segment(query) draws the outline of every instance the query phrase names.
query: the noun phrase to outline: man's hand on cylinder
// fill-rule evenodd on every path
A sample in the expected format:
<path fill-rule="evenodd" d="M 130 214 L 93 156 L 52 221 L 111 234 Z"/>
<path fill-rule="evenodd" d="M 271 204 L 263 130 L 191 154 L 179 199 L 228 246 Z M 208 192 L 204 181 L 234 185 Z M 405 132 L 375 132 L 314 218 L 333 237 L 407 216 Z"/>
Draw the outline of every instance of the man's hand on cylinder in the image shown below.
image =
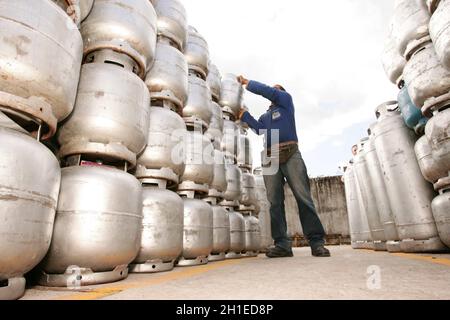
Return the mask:
<path fill-rule="evenodd" d="M 240 84 L 245 86 L 248 85 L 249 82 L 250 81 L 243 76 L 241 75 L 237 77 L 237 79 Z"/>
<path fill-rule="evenodd" d="M 248 111 L 248 108 L 245 106 L 241 108 L 239 112 L 238 119 L 239 120 L 241 120 L 244 114 L 244 113 Z"/>

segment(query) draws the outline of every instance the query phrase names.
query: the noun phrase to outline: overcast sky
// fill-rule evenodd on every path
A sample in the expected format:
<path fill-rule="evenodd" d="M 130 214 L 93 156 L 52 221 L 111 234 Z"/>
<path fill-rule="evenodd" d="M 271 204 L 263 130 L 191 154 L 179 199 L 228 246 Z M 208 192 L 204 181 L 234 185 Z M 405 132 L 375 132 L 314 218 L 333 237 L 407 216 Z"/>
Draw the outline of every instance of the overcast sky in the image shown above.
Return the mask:
<path fill-rule="evenodd" d="M 324 0 L 320 1 L 300 0 L 182 0 L 187 10 L 189 22 L 208 40 L 212 60 L 219 68 L 223 74 L 230 73 L 242 74 L 249 78 L 269 84 L 280 83 L 292 94 L 296 108 L 297 126 L 301 150 L 311 176 L 332 175 L 339 174 L 338 166 L 349 159 L 351 146 L 365 134 L 369 124 L 375 121 L 374 110 L 382 102 L 396 98 L 397 90 L 386 78 L 381 63 L 381 55 L 393 9 L 393 0 Z M 254 116 L 258 117 L 267 110 L 269 103 L 265 100 L 248 93 L 245 97 L 247 105 Z M 262 143 L 252 132 L 255 164 L 259 166 Z"/>

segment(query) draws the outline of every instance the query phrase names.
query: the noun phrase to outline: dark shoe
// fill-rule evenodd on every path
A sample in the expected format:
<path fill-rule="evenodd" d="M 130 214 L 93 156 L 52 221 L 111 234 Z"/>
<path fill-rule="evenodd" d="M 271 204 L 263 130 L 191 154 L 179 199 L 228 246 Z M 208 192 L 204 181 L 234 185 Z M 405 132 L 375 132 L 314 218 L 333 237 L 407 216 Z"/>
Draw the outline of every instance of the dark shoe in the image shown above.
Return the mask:
<path fill-rule="evenodd" d="M 267 257 L 270 258 L 278 258 L 293 257 L 293 254 L 292 249 L 287 250 L 279 247 L 271 247 L 273 248 L 269 248 L 268 252 L 266 254 Z"/>
<path fill-rule="evenodd" d="M 331 257 L 330 251 L 323 246 L 319 246 L 319 247 L 312 249 L 312 255 L 316 257 Z"/>

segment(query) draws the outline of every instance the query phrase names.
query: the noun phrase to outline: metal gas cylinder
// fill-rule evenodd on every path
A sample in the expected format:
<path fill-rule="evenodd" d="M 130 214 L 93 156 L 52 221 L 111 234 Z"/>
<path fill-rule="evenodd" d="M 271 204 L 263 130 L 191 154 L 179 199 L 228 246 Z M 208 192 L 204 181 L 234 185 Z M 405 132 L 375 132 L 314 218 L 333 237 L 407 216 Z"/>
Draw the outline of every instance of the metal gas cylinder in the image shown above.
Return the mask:
<path fill-rule="evenodd" d="M 240 203 L 242 206 L 255 208 L 257 205 L 256 192 L 255 190 L 256 184 L 255 180 L 254 175 L 249 172 L 245 171 L 242 171 L 241 178 L 241 194 Z"/>
<path fill-rule="evenodd" d="M 273 242 L 271 230 L 271 226 L 270 203 L 267 198 L 267 193 L 261 167 L 254 170 L 256 186 L 256 197 L 260 208 L 259 212 L 258 217 L 260 223 L 261 239 L 261 246 L 260 251 L 265 252 L 269 246 L 271 246 Z"/>
<path fill-rule="evenodd" d="M 185 147 L 184 140 L 187 132 L 185 124 L 182 117 L 168 109 L 157 107 L 149 107 L 149 118 L 150 120 L 148 134 L 148 143 L 146 148 L 142 154 L 138 157 L 135 176 L 139 179 L 160 179 L 168 181 L 168 187 L 177 186 L 185 170 Z"/>
<path fill-rule="evenodd" d="M 52 0 L 56 3 L 69 15 L 78 26 L 84 21 L 91 11 L 95 0 Z"/>
<path fill-rule="evenodd" d="M 227 74 L 222 78 L 221 91 L 220 104 L 222 107 L 224 112 L 232 116 L 236 120 L 243 105 L 243 88 L 241 84 L 237 80 L 237 76 L 233 74 Z"/>
<path fill-rule="evenodd" d="M 428 120 L 426 117 L 424 117 L 421 111 L 412 101 L 409 95 L 408 89 L 406 85 L 399 91 L 398 97 L 398 104 L 406 125 L 409 128 L 415 131 L 417 135 L 422 135 L 424 132 L 426 124 Z"/>
<path fill-rule="evenodd" d="M 439 112 L 435 112 L 433 117 L 429 121 L 426 128 L 426 135 L 431 147 L 433 157 L 438 168 L 438 172 L 442 175 L 438 178 L 448 178 L 450 171 L 450 109 L 443 109 Z M 435 185 L 435 190 L 441 190 L 441 183 L 439 180 Z"/>
<path fill-rule="evenodd" d="M 227 201 L 233 202 L 235 201 L 239 201 L 241 197 L 241 183 L 242 175 L 241 171 L 236 165 L 228 163 L 226 163 L 226 172 L 227 188 L 225 193 L 224 194 L 224 199 Z"/>
<path fill-rule="evenodd" d="M 237 150 L 237 163 L 239 167 L 251 170 L 253 166 L 253 158 L 251 144 L 250 139 L 248 135 L 246 130 L 241 127 L 241 133 L 239 134 Z"/>
<path fill-rule="evenodd" d="M 136 163 L 136 155 L 141 153 L 146 148 L 149 123 L 149 114 L 150 96 L 144 83 L 134 74 L 112 65 L 100 63 L 83 64 L 75 109 L 71 117 L 60 129 L 58 133 L 58 140 L 61 145 L 60 156 L 65 157 L 82 154 L 106 160 L 111 159 L 128 162 L 133 167 Z"/>
<path fill-rule="evenodd" d="M 211 254 L 209 257 L 208 261 L 220 261 L 225 259 L 226 251 L 227 253 L 230 249 L 231 242 L 230 237 L 230 220 L 228 211 L 224 208 L 218 205 L 212 204 L 213 216 L 213 246 Z"/>
<path fill-rule="evenodd" d="M 223 152 L 214 149 L 214 177 L 212 182 L 210 185 L 209 193 L 209 197 L 213 197 L 221 199 L 224 197 L 224 192 L 226 192 L 228 184 L 226 175 L 226 171 L 225 158 Z"/>
<path fill-rule="evenodd" d="M 448 171 L 443 164 L 439 163 L 433 156 L 432 148 L 428 140 L 427 136 L 424 135 L 416 142 L 415 147 L 415 151 L 419 166 L 423 176 L 426 180 L 433 184 L 436 183 L 439 179 L 448 175 Z"/>
<path fill-rule="evenodd" d="M 225 258 L 232 259 L 240 258 L 242 252 L 245 248 L 245 220 L 242 214 L 234 211 L 232 207 L 226 207 L 229 214 L 230 222 L 230 248 Z"/>
<path fill-rule="evenodd" d="M 409 60 L 411 54 L 425 42 L 430 40 L 428 27 L 430 19 L 430 14 L 426 5 L 425 0 L 396 0 L 395 5 L 393 23 L 393 27 L 399 53 Z"/>
<path fill-rule="evenodd" d="M 238 150 L 238 142 L 240 134 L 238 125 L 234 122 L 230 120 L 225 119 L 224 122 L 223 136 L 221 144 L 221 150 L 225 153 L 226 157 L 235 161 L 237 156 Z"/>
<path fill-rule="evenodd" d="M 403 70 L 407 61 L 403 57 L 399 52 L 396 41 L 393 36 L 393 28 L 391 23 L 389 30 L 388 38 L 387 38 L 382 56 L 382 63 L 386 74 L 390 81 L 398 86 L 403 77 Z"/>
<path fill-rule="evenodd" d="M 189 81 L 189 90 L 188 99 L 183 109 L 183 117 L 187 125 L 191 127 L 200 127 L 204 130 L 208 129 L 211 121 L 211 118 L 213 114 L 211 100 L 211 94 L 206 82 L 202 79 L 194 75 L 189 75 L 188 79 Z"/>
<path fill-rule="evenodd" d="M 220 101 L 221 93 L 221 75 L 219 70 L 217 66 L 210 62 L 209 63 L 209 72 L 206 80 L 211 92 L 212 97 L 213 101 L 214 101 L 218 103 Z"/>
<path fill-rule="evenodd" d="M 0 253 L 0 282 L 6 281 L 8 287 L 0 286 L 0 300 L 16 299 L 23 295 L 25 288 L 25 281 L 23 275 L 33 269 L 45 256 L 49 248 L 52 235 L 61 177 L 59 164 L 56 158 L 45 146 L 29 136 L 17 131 L 0 127 Z"/>
<path fill-rule="evenodd" d="M 415 53 L 407 64 L 404 70 L 404 76 L 405 82 L 408 87 L 409 94 L 412 100 L 417 107 L 421 108 L 423 113 L 427 116 L 431 116 L 431 110 L 448 104 L 450 100 L 450 70 L 445 69 L 439 61 L 432 43 L 428 42 L 423 48 Z"/>
<path fill-rule="evenodd" d="M 151 0 L 158 17 L 158 21 L 157 25 L 158 29 L 158 36 L 168 38 L 175 44 L 179 51 L 184 52 L 184 50 L 186 45 L 188 28 L 186 10 L 182 2 L 175 0 Z"/>
<path fill-rule="evenodd" d="M 68 16 L 52 1 L 34 1 L 20 0 L 14 1 L 0 0 L 0 110 L 9 114 L 20 123 L 29 128 L 31 132 L 39 130 L 37 123 L 43 122 L 42 135 L 44 139 L 53 136 L 56 131 L 57 122 L 63 120 L 72 112 L 76 96 L 82 58 L 82 41 L 79 31 Z"/>
<path fill-rule="evenodd" d="M 175 106 L 176 111 L 181 114 L 183 108 L 187 100 L 188 94 L 188 66 L 185 58 L 183 54 L 175 48 L 164 42 L 160 39 L 157 43 L 155 61 L 152 67 L 148 73 L 145 81 L 151 95 L 151 100 L 159 100 L 172 102 Z"/>
<path fill-rule="evenodd" d="M 39 280 L 39 284 L 47 286 L 62 287 L 73 287 L 113 282 L 127 277 L 128 271 L 128 264 L 134 260 L 139 251 L 142 225 L 142 186 L 132 175 L 114 168 L 93 166 L 89 167 L 78 166 L 62 168 L 62 176 L 61 187 L 55 223 L 53 238 L 49 252 L 40 267 L 42 274 Z"/>
<path fill-rule="evenodd" d="M 178 191 L 194 191 L 207 194 L 210 186 L 214 178 L 214 149 L 210 141 L 205 136 L 198 132 L 194 131 L 188 131 L 186 134 L 184 139 L 186 156 L 185 161 L 185 170 L 181 179 L 181 183 L 178 187 Z"/>
<path fill-rule="evenodd" d="M 357 184 L 354 167 L 354 162 L 352 161 L 347 168 L 344 177 L 348 214 L 352 245 L 353 249 L 367 249 L 372 241 L 372 237 L 366 214 L 365 213 L 366 209 L 363 207 L 359 188 Z"/>
<path fill-rule="evenodd" d="M 415 155 L 414 148 L 417 139 L 413 131 L 407 128 L 399 111 L 395 109 L 396 102 L 388 102 L 378 107 L 376 111 L 378 123 L 374 132 L 376 150 L 384 176 L 385 184 L 401 242 L 401 251 L 410 252 L 439 251 L 444 247 L 439 239 L 431 208 L 431 202 L 435 194 L 430 184 L 423 178 Z"/>
<path fill-rule="evenodd" d="M 205 134 L 211 141 L 214 145 L 215 149 L 220 150 L 223 137 L 224 123 L 223 115 L 221 107 L 217 103 L 212 101 L 212 115 L 210 125 L 208 129 Z"/>
<path fill-rule="evenodd" d="M 137 74 L 140 78 L 144 78 L 146 73 L 151 67 L 153 63 L 155 55 L 157 35 L 157 15 L 150 1 L 134 0 L 96 0 L 91 12 L 85 21 L 81 24 L 81 32 L 84 42 L 84 53 L 86 62 L 105 62 L 120 65 Z"/>
<path fill-rule="evenodd" d="M 365 138 L 360 141 L 357 154 L 354 158 L 354 166 L 356 182 L 362 196 L 360 205 L 364 206 L 371 233 L 374 242 L 375 250 L 386 250 L 386 238 L 383 225 L 381 221 L 375 196 L 376 191 L 374 189 L 370 179 L 369 170 L 367 160 L 367 150 L 373 154 L 374 150 L 373 143 L 370 148 L 368 138 Z"/>
<path fill-rule="evenodd" d="M 440 195 L 433 200 L 432 204 L 433 216 L 434 216 L 437 228 L 441 241 L 450 248 L 450 187 L 448 186 L 440 190 Z"/>
<path fill-rule="evenodd" d="M 246 256 L 251 256 L 249 257 L 257 256 L 259 252 L 259 249 L 261 245 L 261 233 L 260 226 L 258 218 L 251 215 L 244 215 L 245 224 L 244 222 L 245 228 L 245 246 L 243 252 L 245 252 Z"/>
<path fill-rule="evenodd" d="M 376 129 L 377 124 L 375 123 L 369 128 L 369 140 L 365 146 L 365 156 L 367 168 L 368 180 L 372 187 L 380 221 L 385 235 L 387 250 L 391 252 L 400 252 L 398 231 L 395 222 L 394 215 L 389 202 L 389 196 L 386 191 L 385 183 L 379 160 L 376 152 L 374 136 L 373 133 Z"/>
<path fill-rule="evenodd" d="M 175 260 L 179 257 L 183 250 L 183 234 L 184 204 L 182 199 L 174 192 L 154 186 L 144 184 L 143 189 L 143 216 L 141 241 L 139 253 L 130 267 L 130 272 L 140 272 L 149 273 L 173 270 Z"/>
<path fill-rule="evenodd" d="M 213 248 L 213 210 L 211 205 L 202 200 L 198 199 L 184 198 L 184 225 L 183 248 L 182 256 L 178 262 L 178 266 L 190 266 L 206 264 L 208 263 L 208 256 L 210 255 Z"/>
<path fill-rule="evenodd" d="M 431 18 L 429 27 L 430 29 L 430 35 L 433 42 L 438 57 L 443 66 L 448 70 L 450 70 L 450 25 L 449 21 L 450 11 L 450 1 L 446 0 L 440 0 L 436 10 Z"/>
<path fill-rule="evenodd" d="M 189 66 L 189 70 L 193 71 L 195 73 L 204 80 L 206 80 L 208 73 L 209 52 L 209 48 L 207 42 L 199 32 L 193 27 L 189 25 L 188 30 L 188 34 L 187 43 L 185 49 L 185 55 Z"/>

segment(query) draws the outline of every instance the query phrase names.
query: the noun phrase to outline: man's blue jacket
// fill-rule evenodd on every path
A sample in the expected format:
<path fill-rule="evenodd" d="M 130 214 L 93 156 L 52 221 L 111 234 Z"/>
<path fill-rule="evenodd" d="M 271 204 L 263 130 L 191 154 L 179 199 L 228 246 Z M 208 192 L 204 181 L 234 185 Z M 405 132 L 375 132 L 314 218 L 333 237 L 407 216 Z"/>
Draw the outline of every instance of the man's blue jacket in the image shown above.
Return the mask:
<path fill-rule="evenodd" d="M 253 93 L 264 97 L 272 102 L 272 104 L 268 111 L 260 117 L 258 121 L 248 112 L 243 113 L 241 120 L 249 125 L 258 135 L 265 134 L 266 142 L 266 147 L 268 148 L 272 147 L 271 130 L 279 130 L 279 143 L 292 142 L 298 142 L 295 119 L 295 110 L 292 97 L 289 93 L 266 85 L 255 81 L 250 81 L 247 86 L 247 90 Z M 273 144 L 277 144 L 275 140 Z"/>

